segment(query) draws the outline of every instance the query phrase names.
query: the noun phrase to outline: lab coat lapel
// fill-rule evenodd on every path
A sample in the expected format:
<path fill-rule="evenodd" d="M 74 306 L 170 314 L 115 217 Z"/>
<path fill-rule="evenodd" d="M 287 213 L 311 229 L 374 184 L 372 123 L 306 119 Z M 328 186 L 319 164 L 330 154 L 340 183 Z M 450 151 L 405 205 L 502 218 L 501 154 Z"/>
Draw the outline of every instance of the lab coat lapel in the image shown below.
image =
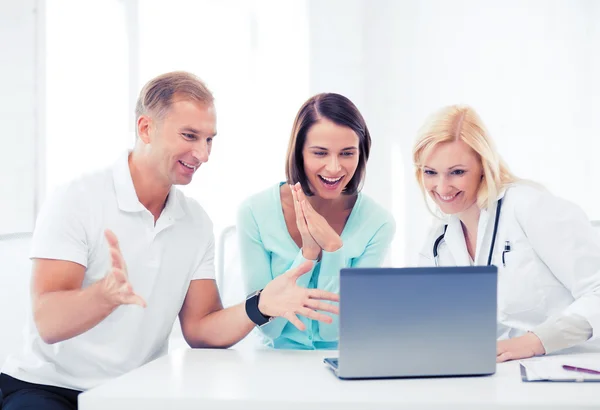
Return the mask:
<path fill-rule="evenodd" d="M 445 241 L 449 250 L 452 255 L 457 266 L 470 266 L 470 259 L 468 253 L 460 220 L 456 217 L 452 216 L 449 221 L 448 228 L 445 237 Z"/>
<path fill-rule="evenodd" d="M 498 201 L 504 197 L 506 191 L 504 190 L 500 192 L 496 202 L 494 202 L 489 210 L 481 210 L 480 218 L 478 226 L 478 237 L 476 255 L 476 265 L 487 265 L 492 241 L 498 203 Z M 496 238 L 496 242 L 492 251 L 495 254 L 501 245 L 498 242 L 498 238 Z M 494 262 L 494 257 L 492 254 L 492 262 Z"/>
<path fill-rule="evenodd" d="M 481 210 L 478 225 L 477 246 L 476 250 L 475 265 L 483 266 L 487 265 L 487 261 L 489 254 L 489 250 L 491 241 L 491 237 L 493 229 L 493 219 L 495 216 L 490 217 L 490 213 L 486 210 Z M 489 221 L 492 220 L 491 227 Z"/>

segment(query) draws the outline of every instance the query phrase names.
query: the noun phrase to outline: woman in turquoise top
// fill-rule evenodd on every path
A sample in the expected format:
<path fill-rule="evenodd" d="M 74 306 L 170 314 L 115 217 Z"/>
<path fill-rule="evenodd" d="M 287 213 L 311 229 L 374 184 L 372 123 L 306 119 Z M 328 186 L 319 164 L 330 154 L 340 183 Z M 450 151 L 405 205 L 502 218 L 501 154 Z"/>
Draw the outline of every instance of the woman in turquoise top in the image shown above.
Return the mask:
<path fill-rule="evenodd" d="M 314 96 L 304 103 L 296 117 L 288 147 L 286 173 L 287 183 L 280 183 L 247 199 L 240 207 L 237 224 L 245 288 L 248 294 L 262 289 L 275 277 L 307 260 L 314 261 L 312 271 L 300 277 L 297 283 L 301 286 L 339 293 L 339 271 L 345 267 L 376 267 L 382 263 L 395 231 L 395 223 L 391 215 L 372 199 L 360 192 L 364 179 L 371 141 L 369 131 L 361 114 L 350 100 L 338 94 L 328 93 Z M 336 315 L 331 324 L 322 323 L 290 313 L 273 320 L 259 328 L 266 344 L 275 348 L 302 349 L 337 349 L 339 321 Z"/>

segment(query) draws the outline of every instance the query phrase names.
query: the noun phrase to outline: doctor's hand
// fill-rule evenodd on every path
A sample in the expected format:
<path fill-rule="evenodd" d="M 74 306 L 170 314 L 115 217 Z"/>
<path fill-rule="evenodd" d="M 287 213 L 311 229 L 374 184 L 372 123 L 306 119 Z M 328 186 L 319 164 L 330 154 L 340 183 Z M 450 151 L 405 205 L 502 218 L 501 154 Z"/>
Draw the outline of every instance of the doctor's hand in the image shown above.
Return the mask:
<path fill-rule="evenodd" d="M 296 219 L 296 223 L 302 239 L 302 252 L 305 259 L 312 260 L 317 260 L 321 252 L 321 248 L 311 235 L 308 229 L 307 223 L 298 200 L 297 191 L 294 185 L 289 185 L 292 195 Z"/>
<path fill-rule="evenodd" d="M 299 183 L 294 186 L 295 194 L 295 198 L 297 199 L 310 234 L 318 244 L 320 248 L 328 252 L 333 252 L 341 248 L 343 243 L 340 237 L 334 229 L 329 224 L 324 217 L 314 210 L 307 199 Z"/>
<path fill-rule="evenodd" d="M 527 334 L 511 339 L 499 341 L 497 344 L 497 363 L 513 360 L 529 358 L 534 356 L 545 355 L 545 350 L 540 339 L 533 332 L 528 332 Z"/>
<path fill-rule="evenodd" d="M 109 230 L 105 230 L 105 236 L 109 245 L 109 250 L 111 257 L 111 266 L 108 273 L 101 281 L 101 292 L 105 300 L 111 307 L 115 308 L 121 305 L 130 304 L 136 304 L 142 307 L 146 307 L 146 303 L 142 297 L 134 293 L 128 278 L 127 268 L 119 246 L 118 240 L 115 234 Z"/>
<path fill-rule="evenodd" d="M 296 282 L 299 277 L 310 271 L 313 263 L 312 261 L 305 261 L 303 264 L 280 275 L 271 281 L 261 292 L 258 307 L 259 310 L 263 315 L 275 317 L 284 317 L 301 331 L 305 330 L 305 326 L 298 318 L 297 313 L 310 319 L 316 320 L 331 324 L 333 319 L 329 316 L 318 312 L 316 310 L 328 312 L 335 314 L 339 314 L 339 307 L 322 301 L 325 300 L 339 302 L 339 295 L 319 289 L 309 289 L 298 286 Z"/>

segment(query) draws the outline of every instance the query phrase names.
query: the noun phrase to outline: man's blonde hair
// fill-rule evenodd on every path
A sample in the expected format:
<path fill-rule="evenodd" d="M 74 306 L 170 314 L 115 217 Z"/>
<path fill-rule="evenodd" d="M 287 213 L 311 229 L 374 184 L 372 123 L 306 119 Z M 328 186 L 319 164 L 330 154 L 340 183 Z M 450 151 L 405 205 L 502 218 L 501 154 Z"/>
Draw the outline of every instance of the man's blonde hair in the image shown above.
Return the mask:
<path fill-rule="evenodd" d="M 441 143 L 450 142 L 461 140 L 471 147 L 478 157 L 481 163 L 483 171 L 483 177 L 477 195 L 477 204 L 480 209 L 489 208 L 497 198 L 500 192 L 510 184 L 519 180 L 509 170 L 497 151 L 482 121 L 473 108 L 465 105 L 451 105 L 443 108 L 429 117 L 419 131 L 413 150 L 413 161 L 417 180 L 424 196 L 427 200 L 423 177 L 423 163 L 437 145 Z"/>
<path fill-rule="evenodd" d="M 174 96 L 204 104 L 213 104 L 214 100 L 213 94 L 206 86 L 203 81 L 191 73 L 183 71 L 176 71 L 163 74 L 152 79 L 144 85 L 140 92 L 136 105 L 136 118 L 142 115 L 154 115 L 159 118 L 163 118 L 173 101 Z"/>

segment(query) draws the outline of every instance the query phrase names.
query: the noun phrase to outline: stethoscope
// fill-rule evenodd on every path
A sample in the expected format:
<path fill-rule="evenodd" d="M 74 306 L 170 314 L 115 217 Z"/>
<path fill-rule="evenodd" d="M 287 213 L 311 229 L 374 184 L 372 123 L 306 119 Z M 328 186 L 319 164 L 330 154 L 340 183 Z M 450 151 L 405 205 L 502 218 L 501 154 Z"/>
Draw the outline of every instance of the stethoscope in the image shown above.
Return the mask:
<path fill-rule="evenodd" d="M 492 240 L 490 247 L 487 264 L 488 266 L 491 265 L 492 256 L 495 244 L 498 225 L 502 204 L 503 197 L 498 200 L 495 218 Z M 439 266 L 439 262 L 438 249 L 441 242 L 444 238 L 448 226 L 449 225 L 445 224 L 443 233 L 435 240 L 433 247 L 433 254 L 436 267 Z M 510 250 L 510 244 L 507 242 L 506 246 L 509 247 L 508 250 Z M 503 252 L 503 260 L 504 258 L 504 254 L 507 250 L 505 248 L 505 252 Z"/>

